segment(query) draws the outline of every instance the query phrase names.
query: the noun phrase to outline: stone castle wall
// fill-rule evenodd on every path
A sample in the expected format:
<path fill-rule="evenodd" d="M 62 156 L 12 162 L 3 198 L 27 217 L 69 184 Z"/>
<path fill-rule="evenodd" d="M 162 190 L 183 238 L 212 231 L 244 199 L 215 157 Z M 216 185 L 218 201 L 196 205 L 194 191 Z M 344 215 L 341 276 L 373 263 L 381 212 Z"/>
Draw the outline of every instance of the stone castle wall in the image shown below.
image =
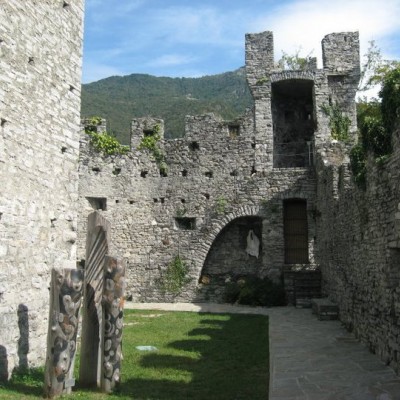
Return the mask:
<path fill-rule="evenodd" d="M 50 271 L 52 267 L 74 267 L 76 262 L 77 194 L 78 162 L 83 1 L 44 0 L 39 2 L 13 0 L 0 3 L 0 23 L 0 174 L 1 180 L 0 213 L 0 374 L 3 379 L 16 367 L 44 365 L 48 316 Z"/>
<path fill-rule="evenodd" d="M 167 176 L 160 176 L 159 168 L 147 151 L 133 149 L 128 155 L 105 158 L 95 154 L 85 138 L 81 153 L 81 209 L 85 211 L 81 219 L 79 243 L 84 243 L 85 231 L 85 215 L 93 210 L 93 198 L 106 199 L 106 209 L 101 212 L 112 223 L 111 240 L 113 251 L 128 260 L 128 292 L 135 301 L 166 300 L 157 286 L 157 280 L 170 261 L 178 254 L 190 265 L 191 283 L 179 297 L 181 301 L 222 300 L 209 293 L 197 284 L 204 271 L 203 267 L 209 250 L 222 229 L 234 220 L 243 217 L 243 228 L 240 237 L 229 245 L 231 255 L 227 260 L 232 262 L 225 274 L 254 273 L 262 276 L 271 273 L 283 263 L 283 234 L 276 240 L 277 230 L 283 231 L 282 220 L 277 217 L 282 214 L 282 200 L 286 198 L 306 198 L 308 202 L 311 216 L 314 200 L 315 182 L 312 170 L 305 168 L 289 169 L 277 169 L 258 174 L 253 170 L 255 155 L 251 132 L 248 127 L 252 118 L 244 118 L 235 125 L 235 135 L 229 132 L 231 124 L 217 119 L 212 115 L 191 118 L 187 121 L 185 138 L 165 141 L 163 145 L 166 154 Z M 253 224 L 245 218 L 255 217 L 259 218 L 262 249 L 256 270 L 246 265 L 256 262 L 246 255 L 246 237 Z M 85 258 L 85 248 L 81 244 L 78 257 Z M 314 237 L 314 225 L 310 223 L 310 238 Z"/>
<path fill-rule="evenodd" d="M 394 136 L 395 150 L 389 160 L 382 166 L 377 166 L 373 158 L 369 159 L 366 190 L 361 189 L 353 183 L 347 164 L 335 162 L 335 157 L 330 163 L 320 167 L 317 196 L 318 217 L 316 226 L 318 241 L 316 257 L 321 265 L 325 293 L 340 305 L 340 318 L 347 328 L 355 333 L 369 348 L 399 372 L 400 298 L 400 186 L 400 149 L 398 139 L 399 130 Z M 341 154 L 343 149 L 335 148 L 331 153 Z"/>
<path fill-rule="evenodd" d="M 338 85 L 355 93 L 358 57 L 358 33 L 334 34 L 325 38 L 334 49 L 324 50 L 325 64 L 323 69 L 317 69 L 314 61 L 305 71 L 286 71 L 273 66 L 273 40 L 271 32 L 246 36 L 246 72 L 249 85 L 254 98 L 254 108 L 237 121 L 223 121 L 213 114 L 187 118 L 185 138 L 160 141 L 160 147 L 166 155 L 167 173 L 163 171 L 148 151 L 138 149 L 144 136 L 149 135 L 157 124 L 163 132 L 163 122 L 154 118 L 137 119 L 132 122 L 131 151 L 123 156 L 104 156 L 94 151 L 84 133 L 81 138 L 80 185 L 79 259 L 84 259 L 85 227 L 87 215 L 94 209 L 102 209 L 103 216 L 111 222 L 111 252 L 127 259 L 128 293 L 135 301 L 173 300 L 171 296 L 164 297 L 158 282 L 170 261 L 178 254 L 190 267 L 190 282 L 176 300 L 187 301 L 220 301 L 224 283 L 233 276 L 251 273 L 261 276 L 268 275 L 277 279 L 282 273 L 284 265 L 284 201 L 288 199 L 302 199 L 306 201 L 308 229 L 308 263 L 315 266 L 314 250 L 315 244 L 316 177 L 313 165 L 315 155 L 323 151 L 323 145 L 331 140 L 327 117 L 321 110 L 321 105 L 336 101 L 352 121 L 352 132 L 355 127 L 354 98 L 336 95 Z M 258 259 L 246 254 L 246 237 L 251 229 L 260 237 L 260 254 Z M 339 72 L 333 61 L 342 48 L 347 48 L 347 68 Z M 340 75 L 341 85 L 333 84 L 330 77 Z M 105 129 L 104 122 L 97 129 Z"/>

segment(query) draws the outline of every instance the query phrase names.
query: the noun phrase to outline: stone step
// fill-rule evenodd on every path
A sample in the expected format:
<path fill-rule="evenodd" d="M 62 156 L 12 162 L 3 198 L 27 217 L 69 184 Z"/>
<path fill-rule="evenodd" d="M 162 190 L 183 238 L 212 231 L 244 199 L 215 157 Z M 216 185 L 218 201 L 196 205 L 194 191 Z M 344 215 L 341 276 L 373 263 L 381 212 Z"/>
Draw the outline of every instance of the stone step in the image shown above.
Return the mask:
<path fill-rule="evenodd" d="M 312 312 L 317 315 L 318 320 L 337 320 L 339 315 L 339 310 L 338 305 L 326 298 L 315 298 L 311 300 Z"/>

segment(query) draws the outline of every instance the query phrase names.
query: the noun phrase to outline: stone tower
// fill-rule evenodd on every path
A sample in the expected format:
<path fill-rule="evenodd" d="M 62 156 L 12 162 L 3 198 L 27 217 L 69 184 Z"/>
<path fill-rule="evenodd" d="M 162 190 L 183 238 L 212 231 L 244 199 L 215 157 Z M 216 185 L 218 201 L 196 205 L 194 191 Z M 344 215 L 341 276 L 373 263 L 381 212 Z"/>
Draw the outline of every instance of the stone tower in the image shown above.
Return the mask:
<path fill-rule="evenodd" d="M 51 267 L 75 267 L 75 245 L 77 217 L 77 170 L 78 164 L 83 15 L 84 0 L 43 0 L 36 2 L 16 0 L 0 3 L 0 101 L 0 179 L 1 183 L 0 206 L 0 377 L 6 379 L 14 368 L 40 365 L 44 364 L 48 318 L 49 286 Z"/>

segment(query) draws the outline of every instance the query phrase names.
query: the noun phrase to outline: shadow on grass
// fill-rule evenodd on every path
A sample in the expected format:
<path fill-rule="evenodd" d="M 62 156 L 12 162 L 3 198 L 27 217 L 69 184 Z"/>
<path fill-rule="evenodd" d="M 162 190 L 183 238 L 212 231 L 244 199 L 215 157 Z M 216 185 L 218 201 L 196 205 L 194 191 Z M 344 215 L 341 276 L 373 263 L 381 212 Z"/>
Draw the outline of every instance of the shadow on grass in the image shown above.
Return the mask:
<path fill-rule="evenodd" d="M 188 332 L 188 339 L 171 342 L 168 347 L 184 351 L 195 352 L 199 355 L 197 359 L 181 356 L 163 355 L 155 353 L 147 354 L 142 357 L 141 366 L 145 368 L 186 370 L 191 377 L 188 382 L 173 382 L 165 380 L 131 378 L 122 382 L 121 389 L 121 395 L 129 395 L 135 399 L 160 400 L 207 399 L 223 400 L 241 399 L 264 400 L 268 398 L 268 322 L 265 317 L 248 315 L 231 315 L 223 320 L 210 320 L 206 318 L 200 322 L 206 326 L 202 328 L 196 328 Z"/>
<path fill-rule="evenodd" d="M 14 371 L 11 379 L 7 382 L 0 384 L 0 388 L 23 395 L 29 395 L 33 396 L 42 397 L 43 396 L 44 368 L 33 368 L 29 369 L 25 368 L 21 368 Z"/>
<path fill-rule="evenodd" d="M 211 400 L 266 400 L 268 396 L 268 321 L 266 317 L 251 315 L 235 315 L 221 314 L 211 320 L 206 313 L 201 321 L 202 327 L 197 327 L 186 333 L 188 339 L 168 342 L 167 348 L 181 351 L 180 355 L 173 355 L 153 353 L 144 354 L 141 358 L 140 364 L 142 368 L 155 371 L 179 371 L 184 373 L 176 373 L 181 381 L 167 380 L 161 372 L 158 378 L 151 379 L 138 376 L 123 377 L 119 392 L 109 396 L 92 390 L 82 390 L 78 384 L 71 396 L 65 396 L 65 398 L 99 399 L 174 400 L 204 399 Z M 10 392 L 16 399 L 26 395 L 41 398 L 43 393 L 44 369 L 40 368 L 14 374 L 11 381 L 0 386 Z"/>

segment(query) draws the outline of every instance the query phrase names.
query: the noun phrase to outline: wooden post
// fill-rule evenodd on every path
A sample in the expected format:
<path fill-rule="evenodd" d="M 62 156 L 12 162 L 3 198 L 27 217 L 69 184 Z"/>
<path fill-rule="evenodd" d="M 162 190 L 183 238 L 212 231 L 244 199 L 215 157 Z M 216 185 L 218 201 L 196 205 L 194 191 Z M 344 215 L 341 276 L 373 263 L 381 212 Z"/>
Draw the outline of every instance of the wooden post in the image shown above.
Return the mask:
<path fill-rule="evenodd" d="M 122 356 L 122 351 L 121 344 L 122 339 L 123 319 L 124 293 L 125 283 L 124 279 L 125 275 L 125 265 L 121 260 L 110 256 L 105 256 L 104 275 L 103 310 L 103 345 L 102 360 L 103 372 L 101 382 L 102 391 L 109 393 L 120 384 L 120 372 Z"/>
<path fill-rule="evenodd" d="M 52 398 L 59 395 L 71 392 L 71 388 L 75 383 L 73 376 L 73 369 L 76 347 L 76 340 L 78 328 L 79 314 L 79 310 L 81 303 L 84 271 L 76 269 L 52 269 L 50 300 L 49 327 L 47 341 L 47 350 L 44 393 L 47 398 Z"/>

